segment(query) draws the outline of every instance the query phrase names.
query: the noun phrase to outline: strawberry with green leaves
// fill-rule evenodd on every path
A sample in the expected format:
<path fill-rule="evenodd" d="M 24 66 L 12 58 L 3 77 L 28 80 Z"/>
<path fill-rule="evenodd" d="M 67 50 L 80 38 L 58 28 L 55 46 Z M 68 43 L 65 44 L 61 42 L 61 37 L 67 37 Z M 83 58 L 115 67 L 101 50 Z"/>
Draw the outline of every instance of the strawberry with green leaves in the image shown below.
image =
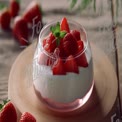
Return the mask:
<path fill-rule="evenodd" d="M 20 121 L 18 122 L 36 122 L 36 120 L 34 116 L 28 112 L 24 112 L 21 116 Z"/>
<path fill-rule="evenodd" d="M 4 101 L 4 104 L 0 104 L 0 122 L 17 122 L 17 115 L 16 110 L 13 104 L 9 101 Z"/>
<path fill-rule="evenodd" d="M 63 39 L 67 32 L 65 30 L 61 30 L 60 28 L 60 24 L 61 23 L 57 22 L 56 26 L 52 26 L 50 29 L 52 33 L 56 39 L 56 42 L 57 48 L 60 44 L 61 39 Z"/>
<path fill-rule="evenodd" d="M 10 12 L 11 17 L 14 17 L 18 15 L 20 8 L 20 0 L 10 0 L 9 12 Z"/>
<path fill-rule="evenodd" d="M 2 30 L 10 30 L 10 26 L 11 18 L 9 11 L 5 5 L 4 4 L 0 4 L 0 25 Z"/>

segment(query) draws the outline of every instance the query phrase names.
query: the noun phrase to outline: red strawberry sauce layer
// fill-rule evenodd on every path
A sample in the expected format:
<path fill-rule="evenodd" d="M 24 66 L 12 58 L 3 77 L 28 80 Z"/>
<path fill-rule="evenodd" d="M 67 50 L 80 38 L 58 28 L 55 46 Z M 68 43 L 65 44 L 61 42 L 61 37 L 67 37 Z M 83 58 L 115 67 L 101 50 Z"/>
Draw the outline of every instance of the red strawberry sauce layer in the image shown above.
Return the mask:
<path fill-rule="evenodd" d="M 50 29 L 51 31 L 47 37 L 43 39 L 42 44 L 44 51 L 48 54 L 42 53 L 40 54 L 39 63 L 40 65 L 44 65 L 51 66 L 51 68 L 54 76 L 55 75 L 66 75 L 66 73 L 71 72 L 78 74 L 79 74 L 79 67 L 88 67 L 88 64 L 86 56 L 84 49 L 84 43 L 81 37 L 80 31 L 73 29 L 75 30 L 70 30 L 69 24 L 66 18 L 63 18 L 60 23 L 58 21 L 56 25 L 51 27 Z M 51 55 L 54 57 L 52 58 L 49 56 L 47 55 Z M 46 63 L 45 61 L 46 59 Z"/>

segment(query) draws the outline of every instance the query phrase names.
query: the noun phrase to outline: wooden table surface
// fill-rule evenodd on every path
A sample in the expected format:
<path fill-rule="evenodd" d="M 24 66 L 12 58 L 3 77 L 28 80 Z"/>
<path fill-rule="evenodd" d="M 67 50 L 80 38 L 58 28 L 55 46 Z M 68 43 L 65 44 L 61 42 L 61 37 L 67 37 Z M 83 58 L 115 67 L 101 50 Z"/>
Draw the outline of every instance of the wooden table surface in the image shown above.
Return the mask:
<path fill-rule="evenodd" d="M 73 11 L 72 12 L 68 10 L 69 5 L 69 1 L 67 0 L 61 0 L 57 2 L 57 0 L 39 0 L 37 1 L 41 4 L 44 15 L 43 16 L 43 22 L 46 23 L 52 21 L 50 20 L 58 19 L 64 16 L 68 17 L 70 19 L 74 20 L 78 22 L 85 27 L 87 32 L 89 41 L 91 41 L 95 43 L 99 48 L 105 52 L 105 53 L 109 58 L 114 67 L 114 69 L 116 68 L 115 51 L 113 44 L 114 44 L 112 32 L 110 28 L 111 28 L 111 14 L 109 10 L 108 9 L 109 7 L 106 0 L 97 0 L 97 10 L 98 11 L 94 12 L 93 7 L 90 7 L 81 13 L 77 13 Z M 11 67 L 13 63 L 18 55 L 22 50 L 19 46 L 17 46 L 13 40 L 14 40 L 10 33 L 5 33 L 0 30 L 0 102 L 4 99 L 8 98 L 7 97 L 8 91 L 8 79 Z M 122 86 L 122 40 L 121 42 L 122 34 L 122 13 L 119 9 L 118 25 L 117 32 L 117 48 L 119 51 L 119 62 L 118 60 L 119 66 L 119 70 L 120 86 Z M 21 12 L 19 13 L 23 13 L 22 12 L 30 2 L 30 0 L 21 0 Z M 0 3 L 4 2 L 8 3 L 8 0 L 0 0 Z M 103 11 L 101 11 L 102 6 L 103 7 Z"/>

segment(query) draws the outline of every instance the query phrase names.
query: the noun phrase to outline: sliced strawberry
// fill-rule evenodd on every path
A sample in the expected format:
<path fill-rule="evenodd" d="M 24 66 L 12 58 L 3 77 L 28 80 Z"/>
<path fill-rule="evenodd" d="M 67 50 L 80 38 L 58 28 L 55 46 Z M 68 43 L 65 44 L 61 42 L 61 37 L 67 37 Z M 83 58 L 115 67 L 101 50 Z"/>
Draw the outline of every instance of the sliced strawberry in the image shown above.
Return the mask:
<path fill-rule="evenodd" d="M 56 47 L 56 42 L 55 38 L 52 33 L 46 38 L 46 42 L 44 38 L 45 44 L 43 43 L 44 44 L 44 48 L 47 52 L 51 53 L 54 52 L 54 51 Z"/>
<path fill-rule="evenodd" d="M 53 71 L 53 75 L 65 75 L 66 73 L 64 68 L 64 64 L 61 58 L 58 58 L 54 64 L 52 68 Z"/>
<path fill-rule="evenodd" d="M 36 1 L 32 1 L 28 6 L 24 12 L 23 18 L 27 21 L 25 22 L 27 22 L 31 24 L 36 24 L 40 21 L 41 23 L 42 15 L 41 9 L 39 5 Z"/>
<path fill-rule="evenodd" d="M 13 17 L 17 16 L 20 9 L 20 5 L 19 0 L 10 0 L 10 5 L 9 10 L 11 17 Z"/>
<path fill-rule="evenodd" d="M 56 47 L 56 41 L 52 42 L 50 45 L 49 43 L 45 44 L 44 49 L 49 53 L 53 53 Z"/>
<path fill-rule="evenodd" d="M 66 60 L 65 64 L 65 68 L 66 72 L 70 72 L 79 73 L 79 70 L 76 62 L 73 56 L 71 54 Z"/>
<path fill-rule="evenodd" d="M 71 33 L 67 33 L 64 38 L 63 40 L 63 44 L 62 45 L 66 55 L 68 56 L 71 55 L 75 55 L 77 52 L 78 47 L 77 43 L 74 38 L 72 34 Z"/>
<path fill-rule="evenodd" d="M 7 102 L 9 103 L 5 104 L 0 113 L 0 122 L 17 122 L 17 115 L 16 110 L 14 106 L 11 102 Z"/>
<path fill-rule="evenodd" d="M 14 21 L 13 28 L 13 34 L 16 39 L 17 39 L 20 44 L 20 45 L 24 46 L 29 44 L 28 41 L 28 32 L 29 32 L 27 23 L 22 17 L 18 16 L 17 16 Z"/>
<path fill-rule="evenodd" d="M 51 32 L 47 38 L 46 43 L 50 43 L 49 44 L 53 43 L 54 39 L 55 41 L 55 37 Z"/>
<path fill-rule="evenodd" d="M 63 46 L 61 45 L 58 46 L 60 52 L 59 55 L 61 58 L 65 58 L 66 56 L 64 49 L 63 51 Z"/>
<path fill-rule="evenodd" d="M 75 39 L 77 41 L 81 40 L 80 36 L 80 32 L 76 30 L 72 30 L 71 33 Z"/>
<path fill-rule="evenodd" d="M 43 42 L 43 48 L 46 44 L 46 39 L 44 39 Z"/>
<path fill-rule="evenodd" d="M 70 31 L 68 23 L 66 18 L 65 17 L 61 20 L 60 29 L 61 31 L 65 31 L 69 33 Z"/>
<path fill-rule="evenodd" d="M 10 14 L 7 8 L 5 8 L 1 10 L 0 15 L 0 20 L 1 28 L 4 30 L 10 30 L 10 26 L 11 18 Z"/>
<path fill-rule="evenodd" d="M 83 40 L 82 42 L 81 40 L 77 42 L 78 44 L 78 55 L 76 59 L 78 66 L 84 67 L 88 67 L 88 64 L 87 59 L 85 53 L 86 52 L 82 52 L 84 48 Z"/>
<path fill-rule="evenodd" d="M 31 114 L 28 112 L 24 112 L 21 116 L 20 121 L 18 122 L 36 122 L 36 118 Z"/>
<path fill-rule="evenodd" d="M 83 41 L 82 40 L 78 40 L 80 41 L 77 41 L 78 47 L 78 52 L 81 51 L 83 51 L 84 47 Z"/>

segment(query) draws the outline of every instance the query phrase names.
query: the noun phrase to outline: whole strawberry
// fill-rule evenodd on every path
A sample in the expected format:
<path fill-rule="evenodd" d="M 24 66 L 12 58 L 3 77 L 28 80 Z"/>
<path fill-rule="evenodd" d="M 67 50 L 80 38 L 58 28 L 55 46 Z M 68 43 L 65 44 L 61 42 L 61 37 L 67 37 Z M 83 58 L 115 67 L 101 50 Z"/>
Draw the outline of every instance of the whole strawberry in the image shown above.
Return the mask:
<path fill-rule="evenodd" d="M 24 112 L 21 117 L 19 122 L 36 122 L 36 120 L 34 116 L 27 112 Z"/>
<path fill-rule="evenodd" d="M 28 6 L 24 12 L 23 17 L 26 21 L 27 22 L 31 24 L 38 24 L 39 20 L 41 23 L 42 15 L 41 9 L 39 5 L 36 1 L 32 1 Z"/>
<path fill-rule="evenodd" d="M 14 105 L 10 102 L 9 102 L 4 105 L 3 106 L 0 112 L 0 122 L 17 122 L 17 115 Z M 1 106 L 2 106 L 2 105 L 1 104 Z"/>
<path fill-rule="evenodd" d="M 15 38 L 19 43 L 19 44 L 23 46 L 28 45 L 28 32 L 29 32 L 27 23 L 21 16 L 17 16 L 14 21 L 13 28 L 13 34 Z"/>
<path fill-rule="evenodd" d="M 5 30 L 9 30 L 10 28 L 11 17 L 9 11 L 6 7 L 5 7 L 1 9 L 0 12 L 0 21 L 1 29 Z"/>
<path fill-rule="evenodd" d="M 13 17 L 17 16 L 20 9 L 20 1 L 18 0 L 10 0 L 10 5 L 9 9 L 11 17 Z"/>

